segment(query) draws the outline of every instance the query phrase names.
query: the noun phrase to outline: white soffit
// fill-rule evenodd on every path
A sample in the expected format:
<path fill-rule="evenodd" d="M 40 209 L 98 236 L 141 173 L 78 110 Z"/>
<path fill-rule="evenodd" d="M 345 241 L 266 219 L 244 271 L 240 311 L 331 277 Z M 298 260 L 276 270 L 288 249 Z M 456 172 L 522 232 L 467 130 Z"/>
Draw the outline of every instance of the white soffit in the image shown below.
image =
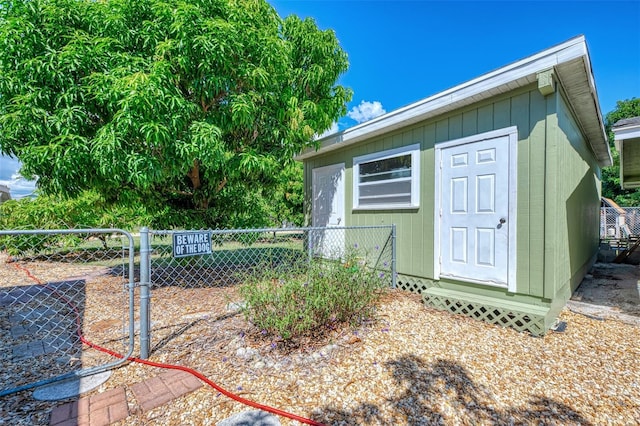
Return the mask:
<path fill-rule="evenodd" d="M 606 139 L 587 48 L 584 36 L 578 36 L 563 43 L 444 91 L 366 122 L 318 140 L 319 149 L 309 148 L 297 156 L 296 160 L 303 160 L 354 144 L 424 120 L 536 82 L 536 74 L 547 69 L 554 68 L 561 82 L 570 85 L 565 88 L 582 128 L 601 166 L 611 165 L 611 157 Z"/>

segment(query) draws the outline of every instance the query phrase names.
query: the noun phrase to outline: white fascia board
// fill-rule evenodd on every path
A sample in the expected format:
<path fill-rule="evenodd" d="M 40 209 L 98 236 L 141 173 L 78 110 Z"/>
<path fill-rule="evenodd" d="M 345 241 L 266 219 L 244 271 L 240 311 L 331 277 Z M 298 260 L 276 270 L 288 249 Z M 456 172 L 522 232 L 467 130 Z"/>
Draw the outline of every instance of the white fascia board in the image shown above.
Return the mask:
<path fill-rule="evenodd" d="M 589 57 L 584 36 L 579 36 L 558 45 L 444 91 L 366 122 L 318 140 L 320 144 L 318 150 L 311 148 L 296 156 L 296 160 L 302 160 L 326 153 L 390 131 L 428 118 L 437 114 L 439 110 L 455 103 L 471 100 L 475 102 L 490 96 L 489 91 L 503 86 L 510 91 L 509 84 L 526 78 L 539 72 L 553 67 L 561 63 L 580 57 Z M 590 79 L 593 84 L 593 77 L 591 72 Z M 517 88 L 522 84 L 516 84 Z M 596 87 L 591 83 L 592 88 Z"/>
<path fill-rule="evenodd" d="M 640 125 L 629 126 L 621 127 L 617 129 L 611 129 L 614 133 L 614 140 L 617 141 L 623 140 L 630 139 L 640 138 Z"/>
<path fill-rule="evenodd" d="M 614 138 L 615 146 L 622 157 L 623 151 L 622 146 L 625 141 L 635 139 L 640 139 L 640 124 L 631 124 L 626 126 L 614 127 L 611 129 L 614 134 Z M 621 168 L 622 170 L 622 163 Z"/>
<path fill-rule="evenodd" d="M 599 133 L 601 133 L 603 140 L 606 145 L 608 164 L 604 162 L 600 164 L 604 166 L 609 166 L 613 165 L 613 158 L 608 143 L 608 139 L 602 117 L 603 117 L 598 99 L 598 96 L 593 71 L 587 46 L 582 35 L 584 54 L 582 55 L 584 60 L 587 74 L 589 88 L 591 95 L 594 100 L 594 104 L 596 108 L 596 113 L 599 124 Z"/>

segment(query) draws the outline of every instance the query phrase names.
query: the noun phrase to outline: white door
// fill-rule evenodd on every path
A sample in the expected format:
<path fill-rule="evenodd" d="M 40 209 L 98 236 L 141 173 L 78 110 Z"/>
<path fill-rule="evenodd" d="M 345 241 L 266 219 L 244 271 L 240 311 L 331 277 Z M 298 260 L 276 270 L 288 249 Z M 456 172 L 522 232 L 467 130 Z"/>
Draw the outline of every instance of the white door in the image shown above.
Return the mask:
<path fill-rule="evenodd" d="M 460 280 L 515 288 L 515 170 L 517 134 L 504 134 L 500 136 L 468 138 L 455 142 L 448 143 L 442 148 L 438 149 L 440 166 L 439 211 L 440 220 L 439 275 Z"/>
<path fill-rule="evenodd" d="M 313 195 L 312 214 L 312 226 L 327 228 L 327 230 L 313 231 L 311 241 L 314 254 L 330 258 L 341 258 L 344 253 L 344 229 L 340 229 L 344 226 L 345 204 L 345 164 L 343 163 L 312 169 L 312 191 Z"/>

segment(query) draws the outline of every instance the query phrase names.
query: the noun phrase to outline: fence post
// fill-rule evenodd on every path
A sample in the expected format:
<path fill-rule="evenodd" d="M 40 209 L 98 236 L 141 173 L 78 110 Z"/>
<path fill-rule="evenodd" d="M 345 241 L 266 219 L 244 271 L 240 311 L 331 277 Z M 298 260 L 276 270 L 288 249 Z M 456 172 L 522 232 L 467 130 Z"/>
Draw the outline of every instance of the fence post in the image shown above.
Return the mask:
<path fill-rule="evenodd" d="M 393 224 L 392 225 L 392 231 L 391 229 L 392 235 L 392 255 L 391 264 L 392 284 L 392 288 L 396 289 L 396 280 L 397 276 L 396 269 L 396 227 L 395 223 Z"/>
<path fill-rule="evenodd" d="M 149 237 L 149 229 L 143 226 L 140 230 L 140 319 L 140 359 L 148 359 L 150 347 L 150 253 L 151 251 Z"/>

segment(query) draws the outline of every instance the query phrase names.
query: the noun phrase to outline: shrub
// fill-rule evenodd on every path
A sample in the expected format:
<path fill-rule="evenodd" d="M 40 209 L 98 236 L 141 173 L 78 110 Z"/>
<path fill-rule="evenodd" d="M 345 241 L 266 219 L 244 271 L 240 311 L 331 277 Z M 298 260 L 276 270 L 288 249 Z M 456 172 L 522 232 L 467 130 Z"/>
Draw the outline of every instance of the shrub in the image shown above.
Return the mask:
<path fill-rule="evenodd" d="M 352 253 L 343 261 L 316 259 L 306 266 L 306 271 L 296 267 L 290 268 L 258 268 L 258 273 L 247 275 L 240 289 L 240 294 L 244 297 L 246 304 L 244 311 L 245 317 L 266 334 L 280 337 L 285 340 L 312 334 L 341 323 L 355 324 L 361 319 L 369 316 L 378 292 L 384 285 L 384 273 L 371 269 L 356 253 Z"/>
<path fill-rule="evenodd" d="M 57 229 L 67 229 L 110 228 L 115 227 L 130 230 L 137 225 L 151 220 L 151 216 L 141 207 L 137 205 L 127 206 L 108 203 L 97 192 L 87 191 L 76 197 L 67 198 L 50 195 L 40 195 L 35 198 L 24 198 L 17 200 L 10 200 L 0 205 L 0 229 L 9 230 L 42 229 L 46 230 Z M 0 236 L 0 250 L 5 249 L 12 255 L 29 252 L 40 253 L 50 249 L 57 249 L 62 246 L 73 247 L 82 243 L 83 239 L 75 235 L 52 234 L 34 236 L 30 235 Z"/>

